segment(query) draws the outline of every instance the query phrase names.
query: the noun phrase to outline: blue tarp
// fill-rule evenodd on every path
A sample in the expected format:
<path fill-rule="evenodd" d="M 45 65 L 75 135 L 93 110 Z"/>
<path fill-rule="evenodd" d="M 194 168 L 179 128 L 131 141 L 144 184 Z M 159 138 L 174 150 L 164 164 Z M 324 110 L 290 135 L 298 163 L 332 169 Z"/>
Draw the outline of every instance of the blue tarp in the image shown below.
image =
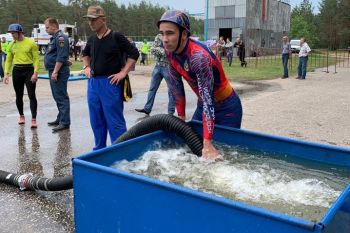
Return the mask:
<path fill-rule="evenodd" d="M 69 81 L 73 81 L 84 80 L 88 78 L 84 75 L 82 74 L 80 75 L 71 75 L 68 80 Z M 40 79 L 49 79 L 49 78 L 48 74 L 39 74 L 38 77 Z"/>

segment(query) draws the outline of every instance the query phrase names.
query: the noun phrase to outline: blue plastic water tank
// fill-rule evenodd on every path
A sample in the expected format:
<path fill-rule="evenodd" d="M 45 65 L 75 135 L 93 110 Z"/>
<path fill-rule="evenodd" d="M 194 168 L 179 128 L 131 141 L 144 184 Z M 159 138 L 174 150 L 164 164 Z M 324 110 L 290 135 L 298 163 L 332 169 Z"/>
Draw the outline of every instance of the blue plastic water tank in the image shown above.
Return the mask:
<path fill-rule="evenodd" d="M 155 148 L 155 142 L 165 142 L 171 140 L 178 142 L 183 141 L 172 134 L 158 131 L 119 144 L 83 155 L 73 160 L 74 194 L 74 207 L 76 232 L 80 233 L 97 232 L 104 232 L 141 233 L 145 232 L 160 233 L 227 233 L 231 232 L 248 233 L 301 233 L 305 232 L 350 233 L 350 185 L 348 185 L 320 222 L 315 223 L 304 219 L 294 217 L 205 193 L 200 192 L 146 177 L 126 172 L 110 167 L 114 162 L 124 159 L 133 160 L 141 156 L 144 152 Z M 285 154 L 332 165 L 350 169 L 350 149 L 325 145 L 262 134 L 243 130 L 239 130 L 216 126 L 214 140 L 231 145 L 239 145 L 260 151 Z M 200 132 L 202 128 L 201 122 L 189 122 L 194 131 Z"/>

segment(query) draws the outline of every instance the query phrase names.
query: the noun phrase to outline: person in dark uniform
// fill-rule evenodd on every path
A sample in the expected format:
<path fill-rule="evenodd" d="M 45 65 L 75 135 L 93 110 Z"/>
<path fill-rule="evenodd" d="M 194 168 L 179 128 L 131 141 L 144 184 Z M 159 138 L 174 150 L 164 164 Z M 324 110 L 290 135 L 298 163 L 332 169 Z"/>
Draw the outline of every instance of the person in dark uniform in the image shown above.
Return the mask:
<path fill-rule="evenodd" d="M 247 66 L 247 62 L 245 60 L 245 45 L 241 40 L 239 37 L 236 40 L 235 44 L 234 42 L 234 47 L 237 48 L 237 55 L 239 58 L 241 63 L 241 67 L 245 66 L 245 67 Z"/>
<path fill-rule="evenodd" d="M 50 83 L 52 94 L 57 106 L 58 110 L 58 114 L 55 120 L 51 122 L 47 122 L 49 126 L 57 126 L 53 129 L 53 133 L 62 130 L 69 129 L 70 125 L 70 102 L 67 90 L 67 85 L 70 72 L 68 58 L 69 60 L 69 41 L 67 36 L 59 29 L 59 25 L 57 20 L 53 18 L 49 18 L 45 20 L 45 28 L 47 33 L 51 35 L 50 42 L 47 49 L 44 60 L 45 66 L 49 73 Z"/>
<path fill-rule="evenodd" d="M 88 83 L 88 91 L 87 95 L 91 128 L 94 134 L 95 144 L 94 150 L 106 147 L 107 133 L 108 131 L 112 143 L 122 134 L 126 131 L 126 124 L 123 112 L 124 105 L 123 102 L 123 89 L 124 79 L 135 64 L 139 56 L 137 48 L 130 43 L 125 36 L 108 28 L 107 23 L 107 19 L 104 9 L 100 6 L 90 6 L 85 16 L 91 29 L 95 33 L 88 40 L 83 53 L 84 74 L 89 78 Z M 124 57 L 124 53 L 127 59 L 125 63 Z"/>

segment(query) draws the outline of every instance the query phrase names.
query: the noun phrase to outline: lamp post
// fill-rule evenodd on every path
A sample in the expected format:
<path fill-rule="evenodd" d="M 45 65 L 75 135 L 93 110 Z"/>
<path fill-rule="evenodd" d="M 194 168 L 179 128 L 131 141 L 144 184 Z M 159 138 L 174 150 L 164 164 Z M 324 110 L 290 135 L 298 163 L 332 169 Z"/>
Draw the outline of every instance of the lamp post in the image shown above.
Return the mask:
<path fill-rule="evenodd" d="M 205 39 L 207 42 L 208 38 L 208 22 L 209 18 L 208 20 L 209 5 L 209 0 L 206 0 L 206 12 L 205 27 Z"/>

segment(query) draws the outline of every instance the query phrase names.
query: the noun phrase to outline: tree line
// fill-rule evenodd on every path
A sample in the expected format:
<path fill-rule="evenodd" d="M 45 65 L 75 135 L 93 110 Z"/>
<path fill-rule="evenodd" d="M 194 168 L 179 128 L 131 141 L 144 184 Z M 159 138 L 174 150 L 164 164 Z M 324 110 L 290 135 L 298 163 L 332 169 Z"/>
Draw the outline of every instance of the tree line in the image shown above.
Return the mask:
<path fill-rule="evenodd" d="M 318 5 L 319 12 L 314 14 L 314 6 L 310 0 L 303 0 L 300 5 L 293 9 L 291 15 L 291 23 L 290 38 L 296 38 L 305 37 L 309 44 L 311 46 L 315 48 L 327 48 L 331 49 L 346 48 L 350 45 L 350 0 L 322 0 Z"/>
<path fill-rule="evenodd" d="M 0 24 L 0 33 L 5 33 L 9 24 L 17 22 L 21 23 L 29 36 L 35 23 L 42 23 L 46 18 L 51 17 L 57 18 L 60 23 L 76 24 L 78 31 L 78 36 L 84 38 L 92 34 L 87 23 L 82 17 L 86 12 L 89 5 L 99 4 L 104 8 L 108 17 L 108 25 L 111 29 L 119 31 L 128 36 L 138 36 L 138 38 L 147 38 L 155 36 L 158 31 L 156 25 L 157 22 L 165 10 L 170 9 L 142 1 L 139 4 L 119 5 L 113 0 L 70 0 L 66 6 L 57 0 L 1 0 L 0 13 L 1 17 Z M 318 5 L 319 12 L 314 14 L 314 6 L 310 0 L 303 0 L 300 5 L 296 6 L 292 11 L 291 16 L 291 21 L 290 38 L 299 38 L 304 35 L 311 47 L 336 49 L 337 48 L 345 48 L 350 45 L 350 0 L 322 0 Z M 192 35 L 204 36 L 204 22 L 191 17 L 191 27 Z"/>
<path fill-rule="evenodd" d="M 43 23 L 46 18 L 51 17 L 58 19 L 59 23 L 76 24 L 78 32 L 78 36 L 84 38 L 92 34 L 86 21 L 82 17 L 87 13 L 87 8 L 91 5 L 100 5 L 105 9 L 108 20 L 108 26 L 113 30 L 121 32 L 127 36 L 137 36 L 141 38 L 145 37 L 154 37 L 158 32 L 156 25 L 162 14 L 168 9 L 163 7 L 142 1 L 139 4 L 119 5 L 113 0 L 103 0 L 99 1 L 87 0 L 69 0 L 67 5 L 61 3 L 57 0 L 1 0 L 0 9 L 1 20 L 0 21 L 0 33 L 6 33 L 9 24 L 14 23 L 21 23 L 29 37 L 34 24 Z M 198 20 L 190 16 L 192 32 L 193 35 L 202 35 L 204 31 L 204 24 L 203 20 Z"/>

